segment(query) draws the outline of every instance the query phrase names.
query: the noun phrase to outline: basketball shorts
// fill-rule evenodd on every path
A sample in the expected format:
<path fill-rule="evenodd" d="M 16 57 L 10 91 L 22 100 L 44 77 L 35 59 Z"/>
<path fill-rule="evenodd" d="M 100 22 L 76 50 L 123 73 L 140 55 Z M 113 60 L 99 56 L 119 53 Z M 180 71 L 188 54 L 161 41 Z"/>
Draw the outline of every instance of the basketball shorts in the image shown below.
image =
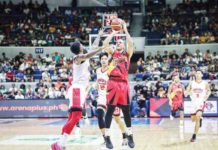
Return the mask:
<path fill-rule="evenodd" d="M 83 107 L 85 103 L 87 93 L 86 91 L 87 87 L 83 85 L 79 84 L 76 84 L 76 83 L 72 85 L 69 89 L 67 95 L 68 93 L 69 103 L 69 108 L 83 108 Z"/>
<path fill-rule="evenodd" d="M 129 98 L 130 96 L 129 91 L 130 93 L 128 82 L 126 81 L 113 80 L 109 80 L 107 84 L 107 104 L 110 105 L 116 106 L 118 105 L 122 105 L 124 106 L 129 105 L 130 101 Z"/>
<path fill-rule="evenodd" d="M 194 115 L 199 111 L 203 112 L 205 107 L 205 101 L 202 99 L 195 99 L 197 98 L 191 100 L 191 115 Z"/>

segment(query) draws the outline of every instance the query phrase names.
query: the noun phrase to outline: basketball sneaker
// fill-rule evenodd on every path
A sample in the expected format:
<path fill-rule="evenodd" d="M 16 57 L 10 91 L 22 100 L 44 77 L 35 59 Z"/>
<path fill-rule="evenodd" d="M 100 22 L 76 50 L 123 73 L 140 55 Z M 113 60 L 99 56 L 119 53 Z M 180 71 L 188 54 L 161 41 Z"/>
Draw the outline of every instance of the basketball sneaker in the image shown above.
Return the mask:
<path fill-rule="evenodd" d="M 76 127 L 75 130 L 75 137 L 79 139 L 81 138 L 81 131 L 80 127 Z"/>
<path fill-rule="evenodd" d="M 65 147 L 61 146 L 56 142 L 51 145 L 52 150 L 65 150 Z"/>
<path fill-rule="evenodd" d="M 134 148 L 135 146 L 135 144 L 133 140 L 133 135 L 131 134 L 129 135 L 127 135 L 128 145 L 130 148 Z"/>
<path fill-rule="evenodd" d="M 190 142 L 195 142 L 196 140 L 196 134 L 193 134 L 192 138 L 191 138 Z"/>
<path fill-rule="evenodd" d="M 105 136 L 105 140 L 106 148 L 111 149 L 113 149 L 113 145 L 111 141 L 110 136 Z"/>
<path fill-rule="evenodd" d="M 174 118 L 171 114 L 170 116 L 170 120 L 173 120 Z"/>
<path fill-rule="evenodd" d="M 128 140 L 126 138 L 124 139 L 123 140 L 121 147 L 122 150 L 127 150 L 128 148 Z"/>

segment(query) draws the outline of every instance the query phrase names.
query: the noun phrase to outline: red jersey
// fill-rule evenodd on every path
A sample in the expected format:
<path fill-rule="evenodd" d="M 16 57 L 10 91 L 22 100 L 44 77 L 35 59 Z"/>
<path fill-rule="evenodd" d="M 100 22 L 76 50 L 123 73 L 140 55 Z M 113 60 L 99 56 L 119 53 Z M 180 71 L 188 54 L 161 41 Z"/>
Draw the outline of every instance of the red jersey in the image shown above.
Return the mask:
<path fill-rule="evenodd" d="M 183 99 L 184 89 L 184 85 L 183 87 L 182 83 L 178 82 L 180 83 L 172 83 L 172 92 L 176 93 L 175 94 L 175 95 L 172 100 L 175 101 L 182 101 Z"/>
<path fill-rule="evenodd" d="M 113 70 L 109 73 L 110 80 L 111 79 L 122 80 L 127 81 L 128 79 L 128 74 L 130 63 L 128 56 L 128 53 L 125 51 L 124 51 L 120 53 L 119 51 L 115 51 L 112 55 L 113 62 L 112 62 L 114 66 Z"/>

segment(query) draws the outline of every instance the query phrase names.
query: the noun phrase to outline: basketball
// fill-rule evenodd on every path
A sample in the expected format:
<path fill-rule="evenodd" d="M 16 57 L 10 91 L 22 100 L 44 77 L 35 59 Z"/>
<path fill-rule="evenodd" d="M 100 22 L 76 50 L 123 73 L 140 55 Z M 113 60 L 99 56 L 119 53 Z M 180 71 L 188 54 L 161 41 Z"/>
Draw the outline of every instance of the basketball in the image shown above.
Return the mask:
<path fill-rule="evenodd" d="M 122 30 L 122 23 L 121 25 L 122 20 L 118 18 L 116 18 L 112 20 L 111 24 L 111 28 L 116 31 L 118 31 Z"/>

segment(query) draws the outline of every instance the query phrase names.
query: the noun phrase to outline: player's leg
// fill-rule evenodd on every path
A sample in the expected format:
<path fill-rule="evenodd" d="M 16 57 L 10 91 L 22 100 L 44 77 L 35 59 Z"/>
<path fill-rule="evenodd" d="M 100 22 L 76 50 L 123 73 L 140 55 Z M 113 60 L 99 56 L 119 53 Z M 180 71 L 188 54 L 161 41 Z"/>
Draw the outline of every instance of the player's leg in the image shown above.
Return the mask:
<path fill-rule="evenodd" d="M 117 103 L 118 103 L 118 104 L 122 110 L 124 118 L 124 120 L 127 130 L 127 134 L 128 144 L 130 148 L 134 148 L 135 146 L 135 144 L 133 138 L 133 134 L 131 124 L 131 120 L 130 107 L 129 102 L 130 104 L 129 94 L 130 96 L 129 90 L 129 86 L 127 82 L 122 82 L 120 83 L 122 87 L 122 91 L 120 95 L 120 97 Z"/>
<path fill-rule="evenodd" d="M 127 149 L 128 145 L 127 137 L 126 132 L 125 126 L 120 116 L 121 115 L 114 115 L 114 119 L 115 121 L 118 125 L 122 133 L 123 142 L 122 143 L 122 149 L 124 149 L 122 150 Z"/>
<path fill-rule="evenodd" d="M 115 109 L 116 106 L 112 105 L 107 105 L 107 111 L 105 117 L 105 137 L 106 147 L 110 149 L 113 149 L 113 145 L 111 141 L 110 136 L 109 130 L 111 125 L 113 113 Z"/>
<path fill-rule="evenodd" d="M 180 126 L 183 126 L 184 122 L 184 111 L 182 109 L 180 112 Z"/>
<path fill-rule="evenodd" d="M 77 122 L 75 130 L 75 135 L 77 138 L 81 138 L 81 133 L 80 122 L 78 120 L 78 124 Z"/>
<path fill-rule="evenodd" d="M 122 111 L 124 116 L 124 121 L 126 125 L 127 130 L 127 134 L 128 144 L 130 148 L 134 148 L 135 146 L 133 139 L 133 134 L 131 126 L 131 120 L 130 109 L 129 105 L 125 106 L 121 106 Z"/>
<path fill-rule="evenodd" d="M 179 109 L 180 113 L 180 127 L 183 127 L 184 123 L 184 109 L 182 105 Z"/>
<path fill-rule="evenodd" d="M 67 140 L 68 137 L 77 123 L 78 123 L 82 116 L 82 110 L 78 110 L 70 112 L 68 121 L 66 123 L 63 127 L 62 130 L 62 135 L 59 141 L 53 144 L 52 145 L 52 150 L 54 150 L 60 148 L 58 149 L 63 150 L 65 147 Z"/>
<path fill-rule="evenodd" d="M 121 118 L 120 114 L 121 110 L 119 107 L 116 107 L 113 116 L 114 114 L 114 119 L 115 121 L 118 125 L 120 129 L 122 134 L 124 144 L 123 142 L 122 145 L 125 146 L 125 142 L 127 145 L 127 142 L 124 141 L 127 141 L 126 130 L 125 125 Z"/>
<path fill-rule="evenodd" d="M 176 116 L 176 110 L 171 110 L 170 120 L 173 120 Z"/>
<path fill-rule="evenodd" d="M 63 150 L 66 144 L 66 143 L 68 136 L 72 131 L 81 118 L 82 116 L 82 107 L 85 101 L 85 95 L 82 93 L 85 93 L 85 90 L 82 86 L 81 88 L 78 84 L 77 87 L 75 84 L 75 87 L 70 88 L 68 92 L 71 92 L 72 97 L 70 99 L 70 107 L 71 105 L 69 112 L 68 120 L 65 124 L 62 129 L 62 136 L 59 141 L 53 144 L 52 145 L 52 150 L 57 150 L 55 149 L 62 150 Z"/>
<path fill-rule="evenodd" d="M 192 135 L 191 142 L 194 142 L 196 140 L 196 136 L 199 130 L 200 126 L 200 120 L 202 116 L 202 111 L 197 111 L 195 118 L 195 123 L 194 134 Z"/>
<path fill-rule="evenodd" d="M 101 130 L 102 135 L 105 141 L 105 122 L 104 118 L 105 114 L 105 109 L 101 107 L 99 107 L 98 106 L 97 111 L 98 125 L 100 130 Z"/>
<path fill-rule="evenodd" d="M 113 113 L 114 113 L 115 107 L 116 107 L 119 96 L 119 94 L 118 90 L 119 86 L 116 81 L 110 80 L 109 80 L 107 84 L 107 90 L 108 94 L 107 95 L 107 111 L 105 115 L 105 137 L 106 147 L 110 149 L 113 149 L 113 145 L 110 138 L 110 134 L 109 130 L 111 125 Z"/>

